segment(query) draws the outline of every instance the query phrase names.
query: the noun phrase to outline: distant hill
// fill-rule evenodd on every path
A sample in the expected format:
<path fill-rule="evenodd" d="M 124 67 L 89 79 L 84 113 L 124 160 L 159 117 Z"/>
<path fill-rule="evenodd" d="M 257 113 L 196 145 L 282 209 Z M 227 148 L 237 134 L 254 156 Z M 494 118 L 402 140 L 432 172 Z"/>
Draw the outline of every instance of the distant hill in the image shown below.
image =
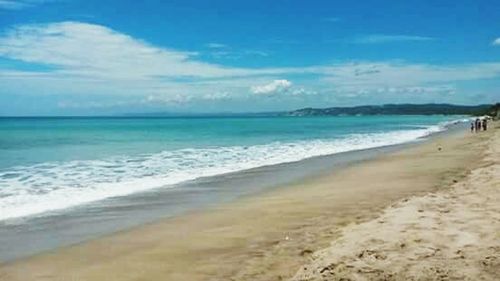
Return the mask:
<path fill-rule="evenodd" d="M 487 112 L 493 105 L 485 105 L 469 106 L 445 104 L 387 104 L 385 105 L 369 105 L 365 106 L 343 107 L 317 108 L 305 108 L 285 113 L 288 116 L 322 116 L 357 115 L 437 115 L 480 115 Z"/>
<path fill-rule="evenodd" d="M 487 115 L 497 118 L 495 119 L 500 119 L 500 103 L 496 103 L 496 104 L 489 106 L 487 109 L 480 112 L 480 115 Z"/>

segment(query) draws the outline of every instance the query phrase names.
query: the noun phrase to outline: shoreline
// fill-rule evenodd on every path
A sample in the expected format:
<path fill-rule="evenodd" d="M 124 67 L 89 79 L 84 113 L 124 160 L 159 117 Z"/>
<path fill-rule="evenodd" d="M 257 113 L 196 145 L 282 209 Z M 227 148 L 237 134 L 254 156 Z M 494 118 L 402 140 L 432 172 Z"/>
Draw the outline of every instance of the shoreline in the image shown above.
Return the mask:
<path fill-rule="evenodd" d="M 40 279 L 44 275 L 46 280 L 64 280 L 78 277 L 83 280 L 127 280 L 141 277 L 146 279 L 213 280 L 234 278 L 238 280 L 267 280 L 281 276 L 285 278 L 290 277 L 312 252 L 325 246 L 330 240 L 338 235 L 342 227 L 353 222 L 361 222 L 372 218 L 390 203 L 406 196 L 428 192 L 452 178 L 463 177 L 479 160 L 479 155 L 462 149 L 464 144 L 481 147 L 484 136 L 473 138 L 464 132 L 436 137 L 426 142 L 349 166 L 327 175 L 249 196 L 202 212 L 195 212 L 149 224 L 94 240 L 10 263 L 0 264 L 0 276 L 5 276 L 9 280 L 27 280 Z M 120 272 L 119 267 L 131 269 L 126 272 Z M 65 272 L 57 272 L 57 268 L 66 268 Z M 437 152 L 437 147 L 443 147 L 443 151 Z"/>
<path fill-rule="evenodd" d="M 58 211 L 53 211 L 42 215 L 0 222 L 0 263 L 29 257 L 37 254 L 99 238 L 177 216 L 181 216 L 186 213 L 199 212 L 248 196 L 256 196 L 260 193 L 325 176 L 336 170 L 389 153 L 416 146 L 442 135 L 447 135 L 463 131 L 463 124 L 455 124 L 441 131 L 404 143 L 343 152 L 327 155 L 310 157 L 299 161 L 270 165 L 209 177 L 203 177 L 171 187 L 161 188 L 136 193 L 126 196 L 111 198 Z M 18 241 L 32 241 L 36 243 L 22 243 Z"/>
<path fill-rule="evenodd" d="M 312 130 L 319 131 L 310 135 L 295 129 L 283 135 L 267 128 L 261 139 L 239 139 L 237 135 L 231 136 L 224 136 L 218 145 L 215 138 L 208 141 L 192 136 L 196 140 L 193 144 L 180 145 L 174 141 L 170 144 L 159 141 L 155 150 L 148 146 L 135 143 L 123 145 L 127 148 L 113 147 L 104 141 L 96 147 L 82 145 L 82 157 L 72 157 L 80 152 L 71 151 L 79 146 L 72 144 L 73 148 L 59 148 L 56 141 L 51 148 L 45 147 L 22 157 L 22 149 L 17 150 L 15 141 L 8 145 L 14 149 L 7 152 L 0 162 L 1 185 L 5 187 L 17 187 L 5 194 L 5 189 L 0 189 L 0 226 L 3 221 L 7 223 L 59 213 L 111 199 L 163 189 L 181 186 L 193 181 L 282 164 L 298 162 L 315 157 L 411 142 L 446 128 L 447 124 L 459 121 L 450 117 L 420 116 L 414 120 L 408 119 L 408 125 L 404 122 L 390 125 L 391 129 L 385 128 L 382 122 L 386 117 L 373 117 L 378 126 L 365 128 L 358 124 L 359 130 L 350 131 L 349 125 L 344 124 L 337 129 L 315 125 Z M 46 192 L 37 191 L 37 186 L 43 186 Z M 26 124 L 11 125 L 15 128 L 26 126 Z M 357 122 L 346 119 L 342 123 Z M 304 122 L 309 125 L 319 120 Z M 277 125 L 284 120 L 276 119 Z M 106 134 L 101 130 L 97 135 Z M 286 137 L 290 132 L 295 136 Z M 331 127 L 334 122 L 327 122 Z M 80 171 L 85 171 L 90 177 Z"/>

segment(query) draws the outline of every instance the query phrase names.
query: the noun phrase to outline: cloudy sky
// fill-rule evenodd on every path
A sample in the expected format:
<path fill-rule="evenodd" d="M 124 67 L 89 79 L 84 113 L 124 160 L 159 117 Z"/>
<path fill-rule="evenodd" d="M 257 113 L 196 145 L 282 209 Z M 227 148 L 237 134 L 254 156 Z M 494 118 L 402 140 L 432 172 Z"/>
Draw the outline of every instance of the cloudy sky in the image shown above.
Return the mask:
<path fill-rule="evenodd" d="M 116 1 L 102 0 L 0 0 L 0 115 L 99 115 L 146 112 L 248 112 L 286 110 L 307 107 L 347 106 L 364 104 L 441 102 L 463 104 L 476 104 L 500 101 L 500 2 L 484 0 L 442 1 L 348 1 L 254 0 L 250 1 L 218 0 L 211 1 L 175 0 Z"/>

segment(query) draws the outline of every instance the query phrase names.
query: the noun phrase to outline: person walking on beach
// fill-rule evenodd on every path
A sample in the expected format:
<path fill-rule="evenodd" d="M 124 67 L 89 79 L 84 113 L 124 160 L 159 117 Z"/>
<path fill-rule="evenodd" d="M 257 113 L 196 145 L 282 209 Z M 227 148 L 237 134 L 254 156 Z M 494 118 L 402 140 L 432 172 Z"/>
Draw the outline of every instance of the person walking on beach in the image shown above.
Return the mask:
<path fill-rule="evenodd" d="M 485 117 L 482 122 L 482 127 L 483 131 L 486 131 L 487 129 L 487 120 Z"/>
<path fill-rule="evenodd" d="M 480 119 L 478 118 L 476 118 L 475 123 L 475 131 L 478 132 L 479 132 L 481 128 Z"/>
<path fill-rule="evenodd" d="M 471 122 L 470 125 L 471 125 L 470 128 L 472 134 L 475 130 L 475 126 L 474 122 Z"/>

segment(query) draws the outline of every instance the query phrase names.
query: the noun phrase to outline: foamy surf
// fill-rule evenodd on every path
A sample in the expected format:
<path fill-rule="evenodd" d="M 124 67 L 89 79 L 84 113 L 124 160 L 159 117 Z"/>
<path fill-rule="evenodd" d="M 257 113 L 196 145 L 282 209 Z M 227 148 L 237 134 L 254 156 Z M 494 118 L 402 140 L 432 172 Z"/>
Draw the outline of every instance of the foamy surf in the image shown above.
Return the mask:
<path fill-rule="evenodd" d="M 27 166 L 17 166 L 0 172 L 0 220 L 5 220 L 43 214 L 109 198 L 123 196 L 152 189 L 173 187 L 177 184 L 203 177 L 208 177 L 265 166 L 299 161 L 307 158 L 404 143 L 414 141 L 433 133 L 443 130 L 445 126 L 428 126 L 424 128 L 387 132 L 345 135 L 340 138 L 289 142 L 276 142 L 260 145 L 182 149 L 130 157 L 116 157 L 100 160 L 53 162 Z"/>

